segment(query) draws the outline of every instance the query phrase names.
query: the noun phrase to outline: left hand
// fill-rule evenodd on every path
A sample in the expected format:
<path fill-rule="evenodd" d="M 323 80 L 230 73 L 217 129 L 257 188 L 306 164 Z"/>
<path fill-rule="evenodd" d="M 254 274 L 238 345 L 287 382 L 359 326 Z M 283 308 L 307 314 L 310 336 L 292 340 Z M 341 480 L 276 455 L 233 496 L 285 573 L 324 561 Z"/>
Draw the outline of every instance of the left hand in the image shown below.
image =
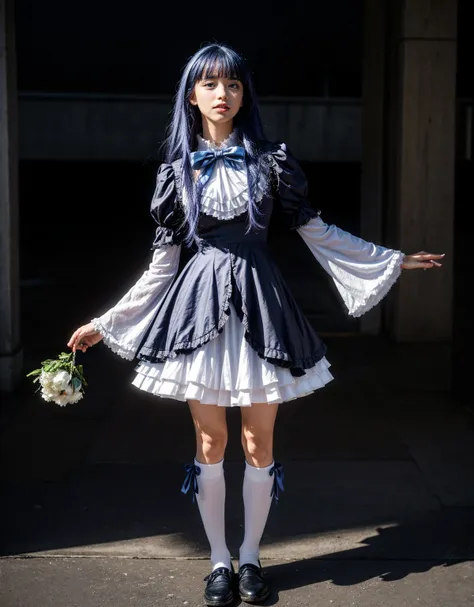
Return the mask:
<path fill-rule="evenodd" d="M 404 256 L 403 261 L 401 265 L 402 269 L 412 270 L 413 269 L 425 269 L 436 267 L 440 267 L 443 265 L 435 260 L 444 258 L 445 254 L 436 254 L 428 253 L 424 251 L 417 252 L 419 253 Z"/>

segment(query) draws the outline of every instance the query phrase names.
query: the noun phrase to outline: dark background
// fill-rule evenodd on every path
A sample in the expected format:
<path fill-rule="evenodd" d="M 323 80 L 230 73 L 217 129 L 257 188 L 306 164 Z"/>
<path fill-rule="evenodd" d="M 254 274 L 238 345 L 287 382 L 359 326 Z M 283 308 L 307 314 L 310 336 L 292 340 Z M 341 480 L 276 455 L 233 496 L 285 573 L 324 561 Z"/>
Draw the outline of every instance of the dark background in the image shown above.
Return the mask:
<path fill-rule="evenodd" d="M 296 97 L 345 97 L 361 100 L 364 14 L 362 0 L 336 0 L 325 2 L 271 3 L 241 2 L 230 5 L 209 5 L 209 11 L 194 3 L 135 2 L 131 5 L 87 0 L 74 4 L 52 0 L 19 0 L 16 4 L 18 91 L 124 94 L 154 94 L 173 95 L 184 63 L 204 42 L 219 41 L 232 45 L 249 60 L 259 96 Z M 146 154 L 141 162 L 70 162 L 20 161 L 21 274 L 24 285 L 76 283 L 94 293 L 74 318 L 75 322 L 85 322 L 114 303 L 147 265 L 154 226 L 147 211 L 159 160 Z M 320 332 L 358 331 L 359 322 L 348 318 L 330 284 L 296 235 L 282 236 L 277 225 L 271 243 L 281 268 L 301 306 Z M 311 204 L 322 211 L 324 219 L 358 235 L 359 229 L 360 163 L 302 163 L 308 177 Z M 473 48 L 469 0 L 459 0 L 457 95 L 460 101 L 474 96 L 471 60 Z M 463 243 L 467 243 L 467 218 L 472 200 L 472 163 L 459 159 L 456 168 L 456 256 L 459 268 L 465 268 Z M 308 269 L 318 294 L 311 305 L 306 304 Z M 465 285 L 461 276 L 454 287 L 459 310 Z"/>

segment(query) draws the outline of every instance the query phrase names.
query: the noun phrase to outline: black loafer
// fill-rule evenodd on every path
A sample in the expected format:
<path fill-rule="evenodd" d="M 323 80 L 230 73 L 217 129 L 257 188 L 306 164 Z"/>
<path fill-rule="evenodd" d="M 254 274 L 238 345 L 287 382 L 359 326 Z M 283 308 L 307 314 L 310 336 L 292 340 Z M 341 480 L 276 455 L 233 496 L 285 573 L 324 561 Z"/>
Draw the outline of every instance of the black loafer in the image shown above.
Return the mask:
<path fill-rule="evenodd" d="M 232 569 L 230 570 L 226 567 L 219 567 L 213 571 L 203 579 L 208 582 L 207 583 L 204 595 L 204 600 L 209 607 L 224 607 L 229 605 L 234 601 L 235 597 L 234 589 L 235 575 L 233 565 L 231 564 Z"/>
<path fill-rule="evenodd" d="M 238 579 L 238 587 L 240 598 L 245 602 L 254 604 L 264 601 L 270 594 L 270 588 L 263 578 L 264 574 L 260 563 L 259 561 L 259 566 L 249 563 L 245 563 L 239 568 Z"/>

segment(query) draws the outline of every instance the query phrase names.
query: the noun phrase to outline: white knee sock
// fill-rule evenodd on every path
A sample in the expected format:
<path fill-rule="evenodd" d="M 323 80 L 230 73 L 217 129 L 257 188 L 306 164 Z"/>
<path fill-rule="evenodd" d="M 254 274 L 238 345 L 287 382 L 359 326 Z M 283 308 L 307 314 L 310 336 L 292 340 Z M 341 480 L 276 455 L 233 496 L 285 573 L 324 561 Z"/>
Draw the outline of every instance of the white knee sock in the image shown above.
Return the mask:
<path fill-rule="evenodd" d="M 197 477 L 197 481 L 199 492 L 196 497 L 203 524 L 211 549 L 211 562 L 213 566 L 213 570 L 219 567 L 226 567 L 231 569 L 231 560 L 230 553 L 227 547 L 225 537 L 225 480 L 223 466 L 223 461 L 215 464 L 203 464 L 194 459 L 195 466 L 199 466 L 201 472 Z"/>
<path fill-rule="evenodd" d="M 258 566 L 259 552 L 259 545 L 267 520 L 272 500 L 271 493 L 274 480 L 270 473 L 273 463 L 269 467 L 258 468 L 250 465 L 246 462 L 243 485 L 244 516 L 245 522 L 245 530 L 244 539 L 239 552 L 239 567 L 245 563 L 251 563 Z"/>

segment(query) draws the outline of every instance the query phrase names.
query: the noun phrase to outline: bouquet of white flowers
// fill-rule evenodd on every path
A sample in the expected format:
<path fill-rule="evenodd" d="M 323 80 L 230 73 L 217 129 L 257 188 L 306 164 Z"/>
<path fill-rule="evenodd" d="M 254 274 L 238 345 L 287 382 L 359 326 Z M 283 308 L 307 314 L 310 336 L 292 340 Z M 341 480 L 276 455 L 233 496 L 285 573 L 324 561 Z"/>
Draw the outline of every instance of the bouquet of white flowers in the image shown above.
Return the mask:
<path fill-rule="evenodd" d="M 49 359 L 42 362 L 41 367 L 30 372 L 26 377 L 35 376 L 34 383 L 39 382 L 41 386 L 37 391 L 41 389 L 41 395 L 43 399 L 49 402 L 53 402 L 61 406 L 78 402 L 84 396 L 84 386 L 88 386 L 83 375 L 83 366 L 75 364 L 75 352 L 67 353 L 62 352 L 57 359 Z"/>

